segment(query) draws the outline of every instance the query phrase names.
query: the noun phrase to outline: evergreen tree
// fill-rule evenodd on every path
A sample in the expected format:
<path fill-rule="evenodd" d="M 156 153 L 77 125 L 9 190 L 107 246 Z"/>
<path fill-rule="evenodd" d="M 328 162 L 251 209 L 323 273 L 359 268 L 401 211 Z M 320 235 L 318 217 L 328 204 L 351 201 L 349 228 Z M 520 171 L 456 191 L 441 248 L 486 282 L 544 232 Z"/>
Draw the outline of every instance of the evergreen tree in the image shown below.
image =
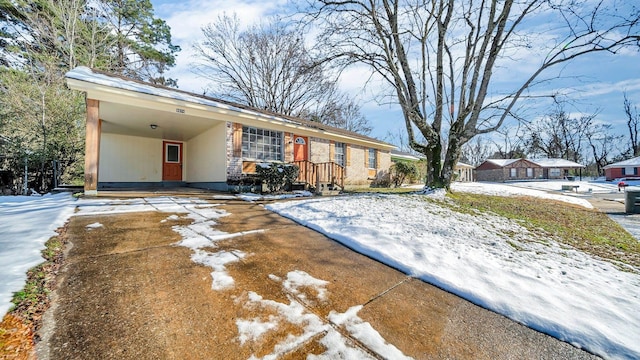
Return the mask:
<path fill-rule="evenodd" d="M 66 89 L 64 74 L 80 64 L 156 83 L 176 85 L 175 80 L 164 78 L 163 72 L 175 64 L 175 54 L 180 48 L 171 44 L 170 29 L 163 20 L 154 18 L 150 1 L 24 0 L 0 0 L 0 50 L 2 57 L 0 64 L 0 134 L 9 144 L 12 167 L 15 173 L 22 174 L 24 161 L 28 157 L 30 177 L 36 180 L 28 185 L 40 191 L 48 191 L 53 183 L 52 172 L 53 160 L 58 160 L 63 182 L 81 176 L 84 151 L 84 96 Z"/>

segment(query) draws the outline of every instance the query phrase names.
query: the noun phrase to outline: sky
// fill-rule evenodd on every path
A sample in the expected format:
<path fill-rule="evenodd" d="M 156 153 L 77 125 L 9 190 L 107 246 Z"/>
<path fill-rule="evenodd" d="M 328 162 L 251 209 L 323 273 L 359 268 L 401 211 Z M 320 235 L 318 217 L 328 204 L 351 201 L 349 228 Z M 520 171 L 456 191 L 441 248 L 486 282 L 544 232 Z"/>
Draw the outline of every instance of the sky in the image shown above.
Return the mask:
<path fill-rule="evenodd" d="M 636 51 L 624 51 L 616 56 L 603 54 L 581 58 L 560 69 L 564 78 L 550 83 L 539 89 L 546 93 L 560 91 L 572 102 L 565 105 L 565 111 L 574 116 L 598 113 L 597 121 L 614 124 L 615 131 L 622 135 L 627 133 L 623 103 L 623 95 L 626 91 L 631 101 L 640 106 L 640 53 Z M 236 13 L 244 25 L 253 24 L 268 16 L 287 13 L 290 8 L 286 0 L 242 0 L 238 1 L 206 0 L 188 0 L 182 1 L 160 0 L 152 0 L 156 15 L 166 21 L 171 28 L 174 44 L 180 45 L 182 49 L 177 58 L 177 64 L 167 75 L 178 80 L 178 86 L 184 90 L 202 93 L 207 87 L 207 80 L 200 78 L 191 71 L 196 60 L 192 45 L 202 39 L 202 27 L 213 21 L 223 13 L 231 14 Z M 378 83 L 366 84 L 369 74 L 367 69 L 362 67 L 353 67 L 342 73 L 340 80 L 341 89 L 351 95 L 361 106 L 361 111 L 369 120 L 373 126 L 372 137 L 389 140 L 388 134 L 404 130 L 404 124 L 402 114 L 398 106 L 393 104 L 378 104 L 375 100 L 375 95 L 382 92 Z M 496 70 L 497 92 L 513 83 L 513 79 L 522 79 L 523 74 L 539 61 L 535 47 L 518 56 L 517 66 Z M 537 104 L 532 107 L 530 102 L 525 104 L 527 118 L 541 117 L 554 107 L 548 102 Z M 544 24 L 544 18 L 535 20 Z"/>
<path fill-rule="evenodd" d="M 552 237 L 531 233 L 519 223 L 492 213 L 471 214 L 452 210 L 451 206 L 440 202 L 444 192 L 430 194 L 387 195 L 377 194 L 311 198 L 267 204 L 267 208 L 322 233 L 354 250 L 516 321 L 609 359 L 631 359 L 640 357 L 640 344 L 637 340 L 640 329 L 640 279 L 639 270 L 603 260 L 561 244 Z M 28 268 L 42 261 L 39 254 L 47 238 L 56 234 L 52 231 L 73 216 L 155 211 L 168 214 L 162 223 L 185 219 L 192 220 L 186 225 L 181 221 L 171 228 L 182 237 L 176 244 L 191 249 L 190 260 L 211 269 L 211 291 L 221 292 L 235 286 L 235 280 L 228 269 L 240 260 L 254 255 L 234 249 L 234 242 L 243 242 L 243 234 L 270 231 L 263 227 L 240 233 L 227 233 L 216 229 L 218 218 L 230 215 L 218 206 L 225 200 L 237 198 L 232 195 L 213 195 L 210 201 L 196 198 L 156 197 L 131 199 L 91 198 L 75 200 L 69 193 L 39 197 L 0 197 L 0 241 L 0 316 L 9 309 L 11 293 L 21 288 Z M 317 335 L 327 348 L 324 358 L 332 358 L 332 352 L 355 352 L 348 358 L 368 358 L 351 346 L 333 326 L 344 327 L 349 334 L 385 358 L 404 358 L 402 351 L 386 341 L 372 325 L 357 316 L 363 304 L 355 304 L 342 314 L 332 309 L 325 318 L 311 312 L 292 296 L 287 304 L 263 297 L 260 293 L 247 288 L 247 293 L 238 299 L 247 307 L 264 309 L 270 316 L 262 318 L 236 318 L 237 332 L 234 336 L 243 345 L 250 346 L 266 333 L 276 332 L 288 323 L 302 327 L 302 333 L 280 337 L 267 358 L 276 358 Z M 454 191 L 510 196 L 530 196 L 563 201 L 578 206 L 591 207 L 584 197 L 590 192 L 619 194 L 615 183 L 599 182 L 570 182 L 579 185 L 579 193 L 551 194 L 546 190 L 558 190 L 565 181 L 549 181 L 512 184 L 474 183 L 454 183 Z M 330 279 L 322 279 L 295 267 L 287 270 L 286 278 L 271 274 L 269 278 L 292 294 L 304 295 L 298 290 L 310 286 L 316 289 L 314 302 L 330 298 Z M 86 226 L 86 231 L 109 230 L 98 220 Z M 241 197 L 249 201 L 257 199 L 247 194 Z M 226 239 L 224 250 L 216 245 Z"/>

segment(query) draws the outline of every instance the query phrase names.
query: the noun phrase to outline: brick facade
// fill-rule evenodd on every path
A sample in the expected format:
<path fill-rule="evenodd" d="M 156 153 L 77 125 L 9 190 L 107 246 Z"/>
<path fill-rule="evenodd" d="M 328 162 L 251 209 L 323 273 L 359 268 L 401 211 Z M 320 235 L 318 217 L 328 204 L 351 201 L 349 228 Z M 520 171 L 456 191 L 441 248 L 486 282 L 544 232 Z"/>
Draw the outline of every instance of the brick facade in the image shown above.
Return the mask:
<path fill-rule="evenodd" d="M 367 158 L 368 148 L 358 145 L 346 143 L 345 152 L 345 187 L 367 186 L 374 182 L 382 180 L 388 177 L 388 170 L 391 164 L 390 151 L 377 150 L 377 165 L 375 169 L 369 169 Z M 254 167 L 247 167 L 247 162 L 243 162 L 241 151 L 242 142 L 241 127 L 232 123 L 227 123 L 227 142 L 226 150 L 228 179 L 237 180 L 248 174 L 248 170 Z M 334 161 L 333 157 L 335 153 L 335 142 L 325 139 L 314 137 L 308 137 L 309 147 L 309 160 L 314 163 L 324 163 Z M 293 162 L 293 133 L 285 132 L 283 138 L 283 154 L 284 162 Z"/>

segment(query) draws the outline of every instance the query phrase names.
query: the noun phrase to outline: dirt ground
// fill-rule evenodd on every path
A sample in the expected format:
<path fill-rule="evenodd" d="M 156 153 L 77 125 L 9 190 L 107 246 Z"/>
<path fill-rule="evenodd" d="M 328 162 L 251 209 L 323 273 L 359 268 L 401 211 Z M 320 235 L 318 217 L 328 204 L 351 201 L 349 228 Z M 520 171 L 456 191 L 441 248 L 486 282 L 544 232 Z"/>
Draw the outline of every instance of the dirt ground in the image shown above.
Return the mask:
<path fill-rule="evenodd" d="M 359 349 L 375 358 L 384 358 L 379 353 L 356 339 L 343 326 L 329 322 L 330 312 L 344 312 L 356 305 L 364 306 L 357 314 L 383 337 L 406 355 L 418 359 L 587 359 L 596 357 L 572 346 L 519 324 L 354 252 L 318 233 L 268 211 L 258 204 L 227 200 L 221 207 L 233 215 L 221 218 L 216 229 L 230 233 L 262 229 L 267 231 L 248 234 L 219 242 L 217 250 L 240 251 L 248 255 L 225 268 L 236 284 L 230 289 L 212 290 L 211 269 L 191 261 L 192 249 L 173 245 L 182 238 L 171 229 L 173 225 L 190 223 L 188 219 L 170 222 L 160 222 L 172 214 L 154 212 L 72 217 L 68 228 L 69 248 L 59 284 L 39 334 L 42 339 L 37 345 L 38 359 L 245 359 L 270 355 L 292 334 L 299 335 L 305 332 L 303 324 L 279 318 L 278 327 L 249 340 L 239 338 L 239 320 L 267 321 L 278 316 L 274 308 L 257 305 L 248 300 L 257 295 L 283 306 L 301 305 L 304 314 L 318 318 L 344 336 L 351 347 Z M 327 281 L 327 294 L 324 301 L 312 288 L 293 293 L 284 288 L 281 280 L 295 270 L 306 272 L 315 278 Z M 324 352 L 327 348 L 321 342 L 322 334 L 316 334 L 283 353 L 280 359 L 297 359 Z M 100 222 L 102 226 L 88 231 L 86 225 Z"/>

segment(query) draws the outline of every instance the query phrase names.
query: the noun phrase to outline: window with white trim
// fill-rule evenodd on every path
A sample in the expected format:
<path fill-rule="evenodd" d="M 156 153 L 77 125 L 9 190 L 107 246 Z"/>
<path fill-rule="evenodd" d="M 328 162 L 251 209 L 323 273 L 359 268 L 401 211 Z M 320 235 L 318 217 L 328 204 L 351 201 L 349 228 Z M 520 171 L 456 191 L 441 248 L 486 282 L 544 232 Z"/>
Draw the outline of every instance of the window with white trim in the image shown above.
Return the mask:
<path fill-rule="evenodd" d="M 513 178 L 517 177 L 517 168 L 510 168 L 510 177 Z"/>
<path fill-rule="evenodd" d="M 346 144 L 338 142 L 336 142 L 335 145 L 334 157 L 333 161 L 338 164 L 338 165 L 345 166 L 346 162 L 345 163 Z"/>
<path fill-rule="evenodd" d="M 549 176 L 552 177 L 560 177 L 561 175 L 561 169 L 557 168 L 553 168 L 549 169 Z"/>
<path fill-rule="evenodd" d="M 281 132 L 263 129 L 253 127 L 243 126 L 242 131 L 242 155 L 243 159 L 248 159 L 264 161 L 282 161 L 283 157 L 282 150 L 283 135 Z"/>
<path fill-rule="evenodd" d="M 533 168 L 528 168 L 527 167 L 526 172 L 528 178 L 532 178 L 533 176 Z"/>
<path fill-rule="evenodd" d="M 377 164 L 376 149 L 370 148 L 368 150 L 368 167 L 371 169 L 375 169 Z"/>

